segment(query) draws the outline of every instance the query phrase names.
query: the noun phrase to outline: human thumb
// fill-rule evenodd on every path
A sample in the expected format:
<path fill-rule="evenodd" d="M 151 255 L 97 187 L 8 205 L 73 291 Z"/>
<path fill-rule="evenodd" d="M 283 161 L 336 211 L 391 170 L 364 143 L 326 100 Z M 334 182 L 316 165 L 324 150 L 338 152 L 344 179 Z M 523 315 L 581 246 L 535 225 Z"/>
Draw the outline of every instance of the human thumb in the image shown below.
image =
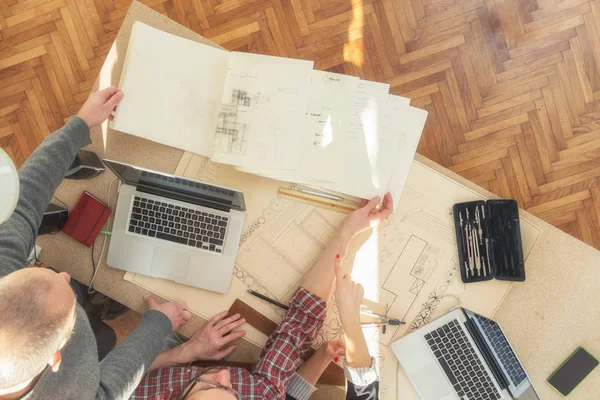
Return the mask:
<path fill-rule="evenodd" d="M 124 93 L 121 91 L 119 90 L 116 92 L 108 99 L 107 104 L 111 109 L 118 105 L 123 98 L 124 97 Z"/>
<path fill-rule="evenodd" d="M 106 100 L 110 98 L 112 96 L 119 91 L 119 89 L 113 86 L 110 86 L 98 91 L 97 93 L 102 96 L 102 98 Z"/>
<path fill-rule="evenodd" d="M 334 341 L 329 341 L 329 342 L 326 348 L 326 353 L 330 358 L 336 362 L 338 361 L 340 354 L 344 352 L 345 348 L 345 344 L 343 341 L 339 340 L 332 340 Z"/>
<path fill-rule="evenodd" d="M 382 199 L 378 196 L 374 197 L 375 198 L 370 199 L 366 206 L 363 207 L 370 212 L 376 208 L 379 204 L 381 200 Z"/>

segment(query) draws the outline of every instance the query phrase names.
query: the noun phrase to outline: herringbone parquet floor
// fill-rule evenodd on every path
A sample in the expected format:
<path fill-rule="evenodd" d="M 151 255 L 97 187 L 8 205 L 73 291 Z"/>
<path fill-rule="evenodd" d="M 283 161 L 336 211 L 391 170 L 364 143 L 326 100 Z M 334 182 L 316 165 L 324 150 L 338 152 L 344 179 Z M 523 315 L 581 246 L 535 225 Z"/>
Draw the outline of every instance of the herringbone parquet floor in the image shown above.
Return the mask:
<path fill-rule="evenodd" d="M 316 68 L 360 76 L 367 79 L 391 83 L 391 92 L 413 98 L 413 105 L 427 109 L 430 115 L 418 152 L 503 197 L 516 198 L 522 207 L 600 250 L 600 2 L 594 0 L 147 0 L 143 3 L 230 49 L 314 60 Z M 19 164 L 84 101 L 132 0 L 0 0 L 0 144 Z"/>

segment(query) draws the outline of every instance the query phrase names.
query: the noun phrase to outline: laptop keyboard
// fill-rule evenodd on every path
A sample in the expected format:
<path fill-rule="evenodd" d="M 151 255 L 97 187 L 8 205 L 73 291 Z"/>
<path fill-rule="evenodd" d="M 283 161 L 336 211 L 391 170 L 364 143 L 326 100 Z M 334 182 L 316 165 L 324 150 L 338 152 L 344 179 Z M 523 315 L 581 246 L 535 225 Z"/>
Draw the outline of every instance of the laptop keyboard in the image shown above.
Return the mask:
<path fill-rule="evenodd" d="M 424 336 L 428 344 L 451 383 L 456 393 L 461 400 L 494 400 L 501 399 L 502 395 L 497 391 L 489 375 L 457 320 L 450 322 Z"/>
<path fill-rule="evenodd" d="M 515 387 L 518 387 L 527 377 L 525 372 L 508 342 L 497 323 L 486 318 L 483 318 L 476 315 L 474 317 L 483 330 L 493 349 L 498 356 L 509 376 L 511 381 Z"/>
<path fill-rule="evenodd" d="M 207 212 L 190 209 L 162 201 L 158 201 L 135 196 L 134 197 L 128 229 L 129 232 L 173 242 L 217 253 L 222 253 L 229 217 L 218 215 Z"/>

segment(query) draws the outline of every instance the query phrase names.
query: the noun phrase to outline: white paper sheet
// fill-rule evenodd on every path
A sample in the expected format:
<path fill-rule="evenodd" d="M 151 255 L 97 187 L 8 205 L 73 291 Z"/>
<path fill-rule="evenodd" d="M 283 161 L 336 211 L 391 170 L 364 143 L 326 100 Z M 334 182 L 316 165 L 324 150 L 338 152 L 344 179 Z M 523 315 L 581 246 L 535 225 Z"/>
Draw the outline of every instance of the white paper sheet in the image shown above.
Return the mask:
<path fill-rule="evenodd" d="M 313 62 L 254 54 L 231 52 L 214 143 L 213 161 L 246 167 L 250 169 L 272 168 L 297 169 L 297 150 L 304 127 L 304 120 L 308 97 L 308 90 Z"/>
<path fill-rule="evenodd" d="M 388 111 L 388 93 L 389 85 L 360 80 L 357 89 L 357 94 L 354 100 L 350 125 L 347 135 L 343 140 L 345 150 L 341 154 L 339 159 L 333 160 L 329 167 L 334 171 L 335 176 L 332 182 L 315 183 L 315 185 L 342 193 L 364 198 L 369 198 L 386 193 L 392 168 L 389 149 L 381 148 L 390 145 L 390 141 L 394 149 L 398 141 L 394 131 L 384 124 L 385 116 Z M 408 106 L 408 99 L 397 98 L 393 97 L 394 104 L 398 103 L 399 107 Z"/>
<path fill-rule="evenodd" d="M 409 106 L 405 111 L 404 115 L 400 114 L 394 123 L 401 128 L 400 138 L 400 142 L 395 154 L 396 159 L 390 180 L 388 190 L 394 199 L 400 199 L 416 152 L 428 113 L 424 110 Z"/>
<path fill-rule="evenodd" d="M 316 70 L 312 72 L 308 108 L 306 115 L 306 128 L 300 148 L 300 162 L 298 176 L 303 179 L 319 181 L 334 181 L 338 175 L 338 166 L 340 161 L 346 158 L 346 143 L 352 115 L 352 106 L 357 95 L 357 89 L 360 79 L 355 77 Z"/>
<path fill-rule="evenodd" d="M 424 110 L 409 106 L 396 96 L 390 95 L 382 125 L 382 134 L 380 138 L 380 151 L 379 158 L 372 173 L 379 176 L 381 187 L 374 184 L 370 187 L 366 184 L 361 186 L 353 186 L 351 182 L 339 183 L 331 183 L 325 182 L 321 186 L 327 189 L 359 196 L 355 193 L 363 193 L 363 198 L 370 198 L 376 196 L 382 196 L 387 192 L 391 192 L 394 202 L 394 207 L 396 208 L 406 181 L 422 132 L 428 113 Z"/>
<path fill-rule="evenodd" d="M 164 144 L 207 156 L 211 156 L 213 139 L 228 66 L 229 52 L 170 34 L 151 27 L 140 22 L 136 22 L 133 27 L 120 84 L 125 96 L 117 109 L 111 128 Z"/>

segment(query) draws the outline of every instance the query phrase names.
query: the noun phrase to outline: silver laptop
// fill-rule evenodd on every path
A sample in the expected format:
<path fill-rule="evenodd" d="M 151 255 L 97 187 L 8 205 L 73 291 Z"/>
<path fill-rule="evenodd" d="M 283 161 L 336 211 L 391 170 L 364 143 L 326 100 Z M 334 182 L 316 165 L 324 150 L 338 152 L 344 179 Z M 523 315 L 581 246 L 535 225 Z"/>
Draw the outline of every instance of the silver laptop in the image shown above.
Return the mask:
<path fill-rule="evenodd" d="M 225 294 L 229 289 L 245 216 L 244 194 L 236 190 L 145 169 L 109 160 L 102 161 L 121 181 L 107 262 L 111 267 L 169 280 Z"/>
<path fill-rule="evenodd" d="M 496 400 L 501 399 L 536 400 L 540 399 L 523 367 L 499 325 L 495 322 L 463 308 L 458 308 L 393 343 L 391 348 L 422 399 L 427 400 L 453 399 L 468 400 Z"/>

